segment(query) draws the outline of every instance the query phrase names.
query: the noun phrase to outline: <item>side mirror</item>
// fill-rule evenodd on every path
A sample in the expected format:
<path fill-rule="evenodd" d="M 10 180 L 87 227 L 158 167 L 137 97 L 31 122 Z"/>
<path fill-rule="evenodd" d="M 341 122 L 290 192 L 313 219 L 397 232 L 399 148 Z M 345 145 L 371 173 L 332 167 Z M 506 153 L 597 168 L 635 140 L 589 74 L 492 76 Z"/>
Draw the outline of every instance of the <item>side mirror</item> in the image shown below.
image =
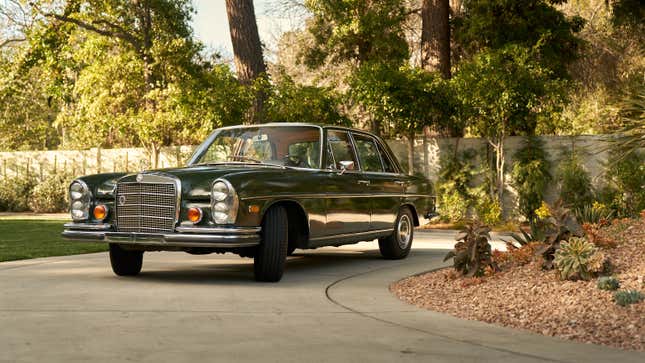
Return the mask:
<path fill-rule="evenodd" d="M 348 170 L 353 170 L 354 168 L 354 162 L 352 161 L 340 161 L 339 163 L 341 168 L 339 172 L 338 171 L 338 175 L 342 175 Z"/>

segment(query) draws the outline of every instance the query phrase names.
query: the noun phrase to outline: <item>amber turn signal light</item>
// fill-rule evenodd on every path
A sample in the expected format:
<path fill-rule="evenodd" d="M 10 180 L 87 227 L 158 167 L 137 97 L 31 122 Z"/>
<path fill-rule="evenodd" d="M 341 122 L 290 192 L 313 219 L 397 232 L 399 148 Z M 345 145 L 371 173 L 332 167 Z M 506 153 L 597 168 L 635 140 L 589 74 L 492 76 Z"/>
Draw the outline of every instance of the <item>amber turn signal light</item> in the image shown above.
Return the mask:
<path fill-rule="evenodd" d="M 108 211 L 108 207 L 104 205 L 98 205 L 94 208 L 93 212 L 94 218 L 97 220 L 103 220 L 107 217 Z"/>
<path fill-rule="evenodd" d="M 249 211 L 249 213 L 256 214 L 260 212 L 260 206 L 258 205 L 250 205 L 248 209 Z"/>
<path fill-rule="evenodd" d="M 201 208 L 189 208 L 188 210 L 187 217 L 189 221 L 195 224 L 201 221 L 203 214 Z"/>

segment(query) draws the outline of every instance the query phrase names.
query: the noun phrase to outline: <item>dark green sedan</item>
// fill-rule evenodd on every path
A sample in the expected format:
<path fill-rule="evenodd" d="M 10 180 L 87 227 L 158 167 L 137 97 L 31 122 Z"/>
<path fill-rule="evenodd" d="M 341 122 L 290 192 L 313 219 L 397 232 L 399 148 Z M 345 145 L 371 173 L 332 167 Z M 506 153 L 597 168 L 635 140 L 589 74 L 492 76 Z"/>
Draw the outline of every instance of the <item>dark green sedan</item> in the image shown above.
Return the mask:
<path fill-rule="evenodd" d="M 63 236 L 69 239 L 109 243 L 111 266 L 116 275 L 136 275 L 141 271 L 144 251 L 183 251 L 194 254 L 231 252 L 254 259 L 255 278 L 259 281 L 278 281 L 282 277 L 287 256 L 297 249 L 311 249 L 324 246 L 337 246 L 378 239 L 381 254 L 388 259 L 405 259 L 411 248 L 414 231 L 421 217 L 428 218 L 434 214 L 435 208 L 431 183 L 426 179 L 405 174 L 386 143 L 368 132 L 333 126 L 322 127 L 308 124 L 277 123 L 252 126 L 237 126 L 217 129 L 197 149 L 186 167 L 146 171 L 134 174 L 99 174 L 77 178 L 70 186 L 71 216 L 74 222 L 66 224 Z"/>

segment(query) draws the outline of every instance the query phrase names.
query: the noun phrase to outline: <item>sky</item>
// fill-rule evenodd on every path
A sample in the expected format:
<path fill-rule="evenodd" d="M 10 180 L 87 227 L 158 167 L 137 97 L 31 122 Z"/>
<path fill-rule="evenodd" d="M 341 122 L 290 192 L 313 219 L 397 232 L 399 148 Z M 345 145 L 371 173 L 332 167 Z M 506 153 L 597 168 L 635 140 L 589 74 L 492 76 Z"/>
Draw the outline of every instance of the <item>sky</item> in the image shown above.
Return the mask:
<path fill-rule="evenodd" d="M 225 0 L 193 0 L 194 7 L 196 12 L 193 16 L 193 27 L 196 37 L 205 44 L 209 50 L 217 51 L 226 59 L 232 59 L 233 52 L 230 37 L 228 22 L 225 5 Z M 254 3 L 257 23 L 261 41 L 266 47 L 270 49 L 274 48 L 278 38 L 284 32 L 299 27 L 301 23 L 301 19 L 294 15 L 290 15 L 276 7 L 278 0 L 255 0 Z"/>

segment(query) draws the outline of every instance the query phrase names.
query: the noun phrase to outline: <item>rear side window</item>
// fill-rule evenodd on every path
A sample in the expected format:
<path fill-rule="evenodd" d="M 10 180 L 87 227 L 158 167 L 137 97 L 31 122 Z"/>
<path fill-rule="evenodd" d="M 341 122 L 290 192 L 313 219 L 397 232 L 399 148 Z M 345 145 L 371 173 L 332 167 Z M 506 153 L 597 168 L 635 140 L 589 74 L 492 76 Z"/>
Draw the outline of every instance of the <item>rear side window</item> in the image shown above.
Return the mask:
<path fill-rule="evenodd" d="M 379 149 L 374 139 L 368 136 L 357 134 L 352 134 L 354 138 L 361 164 L 362 170 L 366 172 L 383 172 L 383 166 L 381 160 Z"/>
<path fill-rule="evenodd" d="M 385 172 L 390 173 L 397 173 L 396 167 L 394 165 L 391 160 L 388 156 L 388 154 L 385 150 L 380 144 L 379 146 L 379 151 L 381 155 L 381 159 L 382 159 L 385 171 Z"/>

